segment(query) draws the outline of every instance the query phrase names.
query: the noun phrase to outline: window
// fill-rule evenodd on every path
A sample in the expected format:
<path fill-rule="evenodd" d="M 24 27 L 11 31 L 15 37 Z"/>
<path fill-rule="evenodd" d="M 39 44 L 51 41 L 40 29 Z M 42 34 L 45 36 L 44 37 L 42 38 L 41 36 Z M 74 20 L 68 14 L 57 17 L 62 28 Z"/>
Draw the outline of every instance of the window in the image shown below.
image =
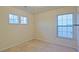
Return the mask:
<path fill-rule="evenodd" d="M 21 17 L 21 24 L 27 24 L 28 22 L 27 17 Z"/>
<path fill-rule="evenodd" d="M 9 14 L 9 24 L 28 24 L 28 20 L 27 17 L 19 16 L 11 14 Z"/>
<path fill-rule="evenodd" d="M 9 14 L 9 23 L 12 24 L 18 24 L 19 22 L 19 17 L 15 15 L 11 14 Z"/>
<path fill-rule="evenodd" d="M 58 21 L 57 28 L 57 33 L 58 37 L 67 38 L 72 38 L 73 36 L 73 15 L 71 14 L 63 14 L 65 15 L 61 15 L 57 16 Z"/>

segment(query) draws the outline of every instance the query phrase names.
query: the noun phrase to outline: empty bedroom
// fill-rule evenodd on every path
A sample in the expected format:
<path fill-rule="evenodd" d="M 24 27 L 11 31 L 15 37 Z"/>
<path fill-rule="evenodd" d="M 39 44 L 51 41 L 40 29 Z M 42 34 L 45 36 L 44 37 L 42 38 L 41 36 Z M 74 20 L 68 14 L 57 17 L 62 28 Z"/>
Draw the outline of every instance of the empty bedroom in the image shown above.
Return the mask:
<path fill-rule="evenodd" d="M 78 38 L 79 32 L 79 7 L 73 6 L 0 6 L 0 51 L 3 52 L 78 52 L 79 50 L 79 36 Z"/>

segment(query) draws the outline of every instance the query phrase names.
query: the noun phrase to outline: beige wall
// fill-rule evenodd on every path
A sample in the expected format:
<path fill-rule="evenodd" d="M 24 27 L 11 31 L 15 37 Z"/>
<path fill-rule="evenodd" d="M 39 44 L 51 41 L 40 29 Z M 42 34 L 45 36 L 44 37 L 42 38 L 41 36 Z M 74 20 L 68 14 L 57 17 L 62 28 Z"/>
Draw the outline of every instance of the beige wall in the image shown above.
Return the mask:
<path fill-rule="evenodd" d="M 76 33 L 77 41 L 78 47 L 77 45 L 78 48 L 78 52 L 79 50 L 79 26 L 76 26 Z M 79 24 L 79 7 L 77 7 L 77 24 Z"/>
<path fill-rule="evenodd" d="M 32 40 L 34 37 L 33 32 L 34 34 L 34 24 L 33 26 L 34 23 L 32 14 L 30 14 L 25 11 L 20 10 L 13 7 L 0 7 L 0 51 L 7 48 L 14 46 L 25 41 Z M 27 25 L 14 25 L 8 24 L 8 16 L 10 13 L 15 14 L 21 16 L 27 16 L 29 19 L 29 24 Z"/>
<path fill-rule="evenodd" d="M 57 22 L 56 17 L 58 14 L 71 13 L 75 13 L 75 8 L 73 7 L 65 7 L 57 9 L 53 10 L 49 10 L 48 12 L 45 12 L 38 14 L 35 15 L 35 19 L 36 23 L 35 22 L 36 26 L 36 39 L 47 41 L 51 43 L 53 43 L 65 46 L 75 48 L 77 47 L 76 39 L 71 39 L 73 40 L 59 38 L 55 35 L 57 35 L 56 32 L 57 32 L 56 29 L 56 24 Z"/>

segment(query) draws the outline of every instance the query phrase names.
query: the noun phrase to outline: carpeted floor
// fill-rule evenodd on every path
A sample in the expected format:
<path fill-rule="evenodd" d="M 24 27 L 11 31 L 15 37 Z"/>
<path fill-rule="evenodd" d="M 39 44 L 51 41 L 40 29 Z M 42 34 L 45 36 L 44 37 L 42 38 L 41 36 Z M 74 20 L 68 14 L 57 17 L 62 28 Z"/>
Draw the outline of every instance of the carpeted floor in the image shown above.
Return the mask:
<path fill-rule="evenodd" d="M 76 49 L 72 48 L 59 45 L 54 44 L 50 44 L 50 43 L 39 40 L 33 39 L 35 40 L 33 40 L 26 42 L 23 43 L 15 47 L 10 48 L 5 50 L 4 52 L 76 52 Z"/>

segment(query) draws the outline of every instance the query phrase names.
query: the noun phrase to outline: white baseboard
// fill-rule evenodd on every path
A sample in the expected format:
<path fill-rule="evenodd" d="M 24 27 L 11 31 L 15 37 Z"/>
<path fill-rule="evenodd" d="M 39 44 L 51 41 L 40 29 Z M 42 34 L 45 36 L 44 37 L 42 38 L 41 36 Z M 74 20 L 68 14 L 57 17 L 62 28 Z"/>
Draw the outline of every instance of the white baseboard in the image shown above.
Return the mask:
<path fill-rule="evenodd" d="M 9 48 L 14 47 L 25 42 L 31 41 L 29 40 L 27 41 L 20 41 L 19 43 L 13 44 L 4 48 L 0 49 L 0 52 L 4 52 L 5 50 Z M 31 40 L 32 40 L 32 39 L 31 38 Z"/>

